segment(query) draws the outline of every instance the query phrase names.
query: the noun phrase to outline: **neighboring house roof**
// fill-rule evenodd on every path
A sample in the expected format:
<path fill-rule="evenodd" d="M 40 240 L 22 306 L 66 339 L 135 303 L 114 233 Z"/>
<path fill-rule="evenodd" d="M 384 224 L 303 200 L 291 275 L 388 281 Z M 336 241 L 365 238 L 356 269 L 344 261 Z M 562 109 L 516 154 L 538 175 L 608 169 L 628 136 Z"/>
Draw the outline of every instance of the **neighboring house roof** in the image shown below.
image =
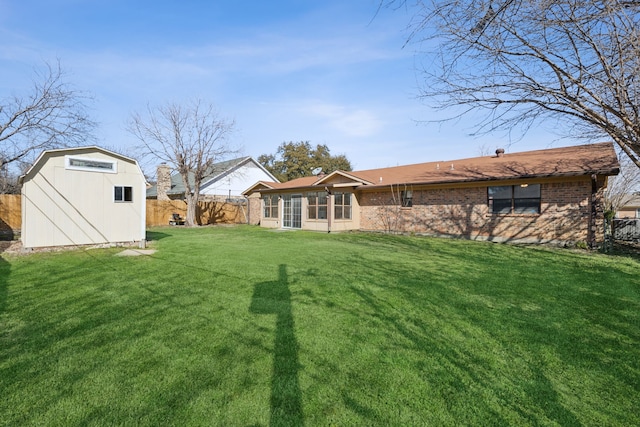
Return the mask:
<path fill-rule="evenodd" d="M 636 193 L 630 196 L 621 208 L 622 209 L 635 209 L 640 208 L 640 194 Z"/>
<path fill-rule="evenodd" d="M 243 157 L 215 163 L 206 171 L 205 176 L 201 183 L 201 189 L 229 174 L 237 170 L 248 163 L 252 162 L 276 182 L 279 181 L 261 165 L 250 156 Z M 178 172 L 171 175 L 171 189 L 167 191 L 167 196 L 178 196 L 185 194 L 185 187 L 181 176 Z M 153 185 L 147 189 L 147 197 L 157 197 L 157 185 Z M 192 187 L 194 184 L 194 176 L 191 172 L 189 175 L 189 182 Z"/>
<path fill-rule="evenodd" d="M 34 169 L 39 166 L 40 162 L 42 162 L 45 157 L 50 156 L 71 154 L 74 155 L 80 155 L 84 154 L 89 155 L 92 153 L 99 152 L 109 156 L 118 158 L 135 164 L 139 169 L 141 176 L 145 177 L 137 161 L 134 159 L 112 151 L 96 146 L 85 146 L 81 147 L 74 147 L 57 149 L 47 150 L 43 151 L 25 173 L 19 177 L 19 183 L 23 183 L 25 177 L 29 176 Z"/>
<path fill-rule="evenodd" d="M 273 191 L 327 185 L 331 183 L 335 186 L 356 186 L 362 188 L 378 188 L 402 184 L 421 185 L 465 183 L 483 181 L 494 181 L 529 178 L 583 176 L 587 175 L 617 175 L 619 171 L 619 163 L 612 143 L 597 143 L 584 145 L 531 151 L 453 160 L 432 162 L 393 167 L 348 172 L 336 171 L 321 177 L 305 177 L 282 183 L 259 182 L 244 192 L 245 195 L 255 191 L 269 192 Z"/>

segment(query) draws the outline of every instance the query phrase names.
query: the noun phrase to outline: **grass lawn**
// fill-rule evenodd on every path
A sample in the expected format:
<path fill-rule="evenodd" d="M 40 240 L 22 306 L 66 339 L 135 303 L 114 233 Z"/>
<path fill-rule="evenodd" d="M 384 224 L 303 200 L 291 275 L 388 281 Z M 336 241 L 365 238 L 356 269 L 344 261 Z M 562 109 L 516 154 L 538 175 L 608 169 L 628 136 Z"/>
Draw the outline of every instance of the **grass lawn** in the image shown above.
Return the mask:
<path fill-rule="evenodd" d="M 271 231 L 245 226 L 230 228 L 159 228 L 149 232 L 156 255 L 118 258 L 116 248 L 0 257 L 0 425 L 274 426 L 323 425 L 561 425 L 640 425 L 640 261 L 632 258 L 464 241 L 354 233 L 334 234 Z"/>

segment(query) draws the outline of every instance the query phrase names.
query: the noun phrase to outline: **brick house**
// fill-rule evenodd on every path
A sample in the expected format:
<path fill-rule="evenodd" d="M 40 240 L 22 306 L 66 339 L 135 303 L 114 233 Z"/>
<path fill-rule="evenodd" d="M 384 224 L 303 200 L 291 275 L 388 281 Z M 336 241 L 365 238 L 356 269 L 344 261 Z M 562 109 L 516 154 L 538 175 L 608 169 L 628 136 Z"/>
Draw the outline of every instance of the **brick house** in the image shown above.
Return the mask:
<path fill-rule="evenodd" d="M 608 176 L 619 174 L 619 163 L 612 143 L 594 144 L 505 154 L 503 150 L 497 150 L 496 155 L 350 172 L 336 171 L 329 174 L 302 178 L 283 183 L 259 181 L 244 192 L 251 202 L 250 222 L 269 228 L 303 229 L 329 232 L 351 230 L 397 232 L 505 242 L 538 243 L 569 243 L 586 242 L 593 247 L 603 239 L 602 191 L 606 188 Z"/>

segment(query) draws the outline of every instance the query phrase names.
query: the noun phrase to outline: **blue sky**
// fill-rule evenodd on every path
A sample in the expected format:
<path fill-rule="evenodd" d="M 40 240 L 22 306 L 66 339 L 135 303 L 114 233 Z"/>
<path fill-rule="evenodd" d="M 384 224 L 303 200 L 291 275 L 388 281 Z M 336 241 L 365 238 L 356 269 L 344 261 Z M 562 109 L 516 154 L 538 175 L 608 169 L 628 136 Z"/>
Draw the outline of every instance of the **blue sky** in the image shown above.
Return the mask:
<path fill-rule="evenodd" d="M 221 115 L 237 121 L 233 141 L 248 156 L 273 153 L 282 142 L 307 140 L 314 144 L 327 144 L 333 154 L 346 154 L 356 170 L 476 156 L 499 147 L 509 147 L 507 151 L 519 151 L 571 144 L 541 130 L 534 130 L 513 146 L 505 135 L 469 137 L 474 119 L 440 124 L 422 123 L 442 116 L 417 99 L 421 82 L 415 71 L 415 44 L 404 47 L 413 10 L 383 10 L 376 14 L 379 0 L 196 1 L 80 0 L 0 0 L 0 98 L 27 92 L 34 68 L 59 59 L 74 87 L 93 94 L 92 115 L 98 123 L 97 143 L 126 153 L 137 141 L 124 128 L 133 110 L 143 112 L 147 104 L 155 105 L 198 97 L 217 106 Z"/>

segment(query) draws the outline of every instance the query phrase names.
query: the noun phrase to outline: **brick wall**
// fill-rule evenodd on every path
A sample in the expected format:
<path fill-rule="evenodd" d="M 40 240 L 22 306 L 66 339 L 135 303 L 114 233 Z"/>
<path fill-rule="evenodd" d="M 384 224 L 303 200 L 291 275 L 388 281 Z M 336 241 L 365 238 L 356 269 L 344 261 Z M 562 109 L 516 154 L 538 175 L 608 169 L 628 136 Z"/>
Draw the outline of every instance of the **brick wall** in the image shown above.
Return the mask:
<path fill-rule="evenodd" d="M 391 191 L 363 192 L 358 195 L 361 211 L 361 230 L 367 230 L 454 236 L 475 239 L 503 241 L 542 242 L 586 242 L 588 238 L 588 228 L 590 212 L 591 183 L 588 177 L 583 180 L 541 184 L 541 213 L 537 215 L 495 215 L 490 213 L 487 203 L 487 187 L 436 189 L 413 189 L 413 206 L 409 208 L 399 208 L 399 191 L 392 195 Z"/>

